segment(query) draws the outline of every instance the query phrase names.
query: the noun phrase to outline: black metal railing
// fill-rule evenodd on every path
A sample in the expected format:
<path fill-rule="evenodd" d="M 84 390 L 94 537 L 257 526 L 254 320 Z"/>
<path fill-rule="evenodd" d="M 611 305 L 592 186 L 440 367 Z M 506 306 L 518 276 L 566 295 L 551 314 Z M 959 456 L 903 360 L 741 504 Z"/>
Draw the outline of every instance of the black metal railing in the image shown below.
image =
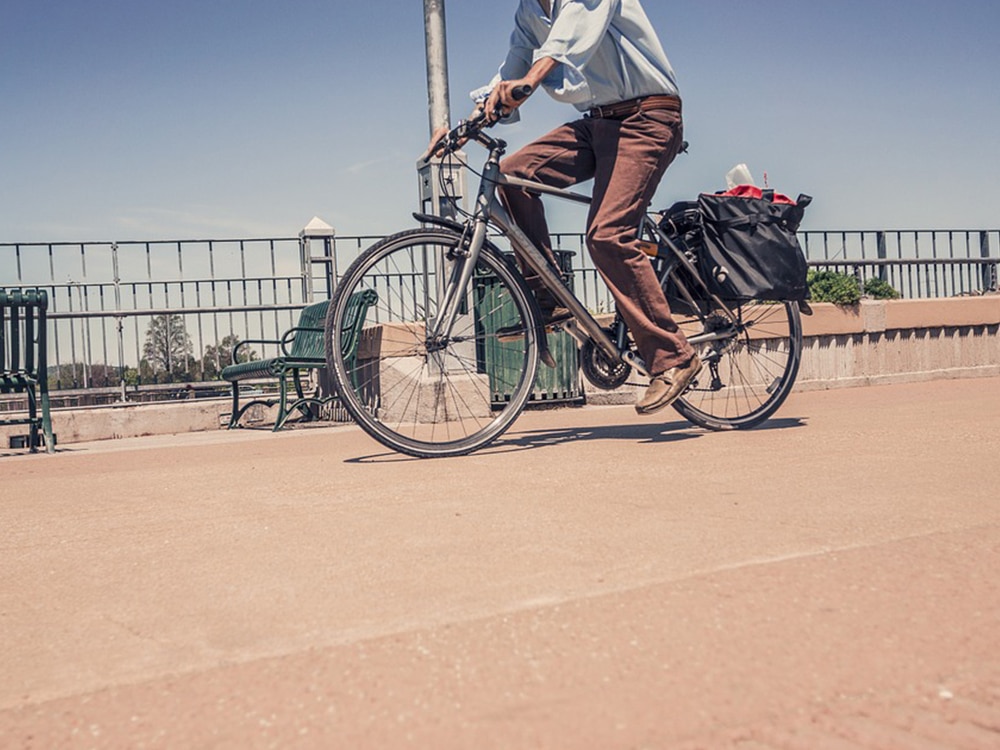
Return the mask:
<path fill-rule="evenodd" d="M 997 292 L 997 271 L 1000 258 L 1000 231 L 968 230 L 944 230 L 940 231 L 890 231 L 852 232 L 810 231 L 800 233 L 801 244 L 812 268 L 834 270 L 855 276 L 863 288 L 866 281 L 876 278 L 886 282 L 899 292 L 903 298 L 936 298 Z"/>
<path fill-rule="evenodd" d="M 304 237 L 140 242 L 0 244 L 0 288 L 39 287 L 48 290 L 50 301 L 49 366 L 51 391 L 58 405 L 61 393 L 67 403 L 173 397 L 219 391 L 211 383 L 225 364 L 227 352 L 236 339 L 276 339 L 294 324 L 299 308 L 333 290 L 341 270 L 378 238 L 370 236 L 330 236 L 318 254 Z M 834 270 L 854 275 L 862 285 L 870 278 L 882 278 L 906 298 L 946 297 L 996 292 L 1000 250 L 1000 230 L 802 231 L 800 241 L 812 268 Z M 554 234 L 554 246 L 571 254 L 575 292 L 588 308 L 598 313 L 613 310 L 613 301 L 587 254 L 584 234 Z M 257 355 L 264 358 L 278 352 L 257 344 Z"/>

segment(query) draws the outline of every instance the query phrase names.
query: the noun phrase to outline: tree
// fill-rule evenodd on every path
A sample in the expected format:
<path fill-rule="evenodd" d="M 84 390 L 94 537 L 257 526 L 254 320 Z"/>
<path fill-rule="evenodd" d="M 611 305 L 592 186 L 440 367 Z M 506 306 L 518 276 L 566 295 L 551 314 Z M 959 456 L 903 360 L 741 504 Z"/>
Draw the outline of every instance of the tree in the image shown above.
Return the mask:
<path fill-rule="evenodd" d="M 185 328 L 182 316 L 178 314 L 167 314 L 152 317 L 146 332 L 146 339 L 143 349 L 143 359 L 158 382 L 173 382 L 184 379 L 193 353 L 193 346 Z"/>
<path fill-rule="evenodd" d="M 204 380 L 214 380 L 219 379 L 222 370 L 233 363 L 233 350 L 241 340 L 235 333 L 225 336 L 219 344 L 207 346 L 201 360 L 202 376 Z M 259 355 L 250 347 L 244 345 L 236 355 L 239 363 L 257 360 Z"/>
<path fill-rule="evenodd" d="M 127 366 L 124 371 L 123 378 L 126 386 L 132 388 L 137 387 L 140 383 L 140 372 L 138 368 Z"/>

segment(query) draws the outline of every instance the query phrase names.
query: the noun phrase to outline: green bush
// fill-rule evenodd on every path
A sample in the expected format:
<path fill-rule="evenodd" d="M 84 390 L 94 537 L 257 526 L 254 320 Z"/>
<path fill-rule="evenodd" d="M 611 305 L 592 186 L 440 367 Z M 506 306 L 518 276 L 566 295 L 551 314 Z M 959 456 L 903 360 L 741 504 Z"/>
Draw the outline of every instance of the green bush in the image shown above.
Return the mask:
<path fill-rule="evenodd" d="M 881 300 L 890 299 L 897 299 L 901 297 L 900 293 L 885 280 L 877 278 L 870 278 L 865 282 L 864 289 L 864 293 L 868 298 Z"/>
<path fill-rule="evenodd" d="M 857 305 L 861 297 L 861 289 L 855 277 L 853 276 L 833 271 L 810 271 L 807 278 L 810 294 L 810 300 L 816 302 L 831 302 L 839 305 L 850 306 Z"/>

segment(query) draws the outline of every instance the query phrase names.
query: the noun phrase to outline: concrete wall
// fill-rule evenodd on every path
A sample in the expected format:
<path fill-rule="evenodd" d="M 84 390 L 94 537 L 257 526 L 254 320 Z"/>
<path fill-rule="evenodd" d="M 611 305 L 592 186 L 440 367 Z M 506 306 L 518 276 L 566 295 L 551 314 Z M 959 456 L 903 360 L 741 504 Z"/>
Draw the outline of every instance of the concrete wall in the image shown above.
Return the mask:
<path fill-rule="evenodd" d="M 196 400 L 151 404 L 123 404 L 57 409 L 52 411 L 52 420 L 57 446 L 90 441 L 221 429 L 227 424 L 230 404 L 230 399 L 200 399 Z M 27 435 L 27 425 L 0 426 L 0 456 L 8 448 L 10 435 Z"/>
<path fill-rule="evenodd" d="M 978 297 L 925 300 L 865 301 L 853 309 L 827 304 L 813 305 L 815 315 L 803 318 L 804 350 L 796 387 L 802 390 L 947 378 L 1000 376 L 1000 295 Z"/>
<path fill-rule="evenodd" d="M 933 379 L 1000 376 L 1000 294 L 977 297 L 928 300 L 866 301 L 854 308 L 843 308 L 828 304 L 813 304 L 814 315 L 803 319 L 805 340 L 801 367 L 795 388 L 802 390 L 821 389 Z M 197 399 L 163 404 L 122 404 L 113 406 L 60 409 L 53 412 L 53 425 L 60 445 L 86 441 L 220 429 L 228 423 L 229 399 Z M 588 403 L 632 403 L 641 386 L 626 386 L 614 392 L 600 391 L 586 385 Z M 6 449 L 9 435 L 27 434 L 24 426 L 0 427 L 0 452 Z M 247 415 L 257 424 L 267 423 L 266 408 L 259 414 Z"/>

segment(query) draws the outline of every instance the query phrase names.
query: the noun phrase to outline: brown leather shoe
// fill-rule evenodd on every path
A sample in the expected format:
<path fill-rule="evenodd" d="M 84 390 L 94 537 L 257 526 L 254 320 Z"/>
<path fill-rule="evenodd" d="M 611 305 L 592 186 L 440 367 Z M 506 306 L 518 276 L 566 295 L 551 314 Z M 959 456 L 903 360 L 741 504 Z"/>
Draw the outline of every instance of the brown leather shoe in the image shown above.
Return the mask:
<path fill-rule="evenodd" d="M 701 370 L 703 364 L 696 353 L 687 363 L 674 367 L 662 374 L 653 377 L 644 395 L 635 405 L 636 412 L 643 415 L 653 414 L 672 404 L 684 391 Z"/>

